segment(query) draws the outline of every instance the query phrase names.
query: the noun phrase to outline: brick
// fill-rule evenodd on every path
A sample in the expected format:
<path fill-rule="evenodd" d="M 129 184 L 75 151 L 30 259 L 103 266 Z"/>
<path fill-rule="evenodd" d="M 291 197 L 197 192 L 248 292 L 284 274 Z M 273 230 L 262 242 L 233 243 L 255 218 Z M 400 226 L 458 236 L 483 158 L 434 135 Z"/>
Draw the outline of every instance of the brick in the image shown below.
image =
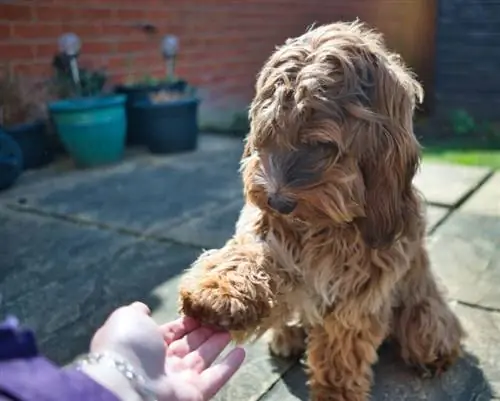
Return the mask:
<path fill-rule="evenodd" d="M 152 48 L 152 44 L 145 41 L 136 41 L 138 42 L 130 41 L 122 41 L 124 42 L 120 42 L 116 43 L 116 51 L 119 53 L 129 53 L 142 52 L 153 49 Z M 158 53 L 160 52 L 159 46 L 157 43 Z"/>
<path fill-rule="evenodd" d="M 11 29 L 10 24 L 5 22 L 0 22 L 0 40 L 3 39 L 9 38 L 10 37 Z"/>
<path fill-rule="evenodd" d="M 58 36 L 62 33 L 62 28 L 59 23 L 49 24 L 45 24 L 34 22 L 28 23 L 19 23 L 13 24 L 11 37 L 15 39 L 34 39 L 47 38 L 52 39 L 56 42 Z"/>
<path fill-rule="evenodd" d="M 8 44 L 2 43 L 0 46 L 0 61 L 6 61 L 28 59 L 32 59 L 34 56 L 34 49 L 32 45 L 26 44 Z"/>
<path fill-rule="evenodd" d="M 52 71 L 50 65 L 44 62 L 30 62 L 28 63 L 13 63 L 12 66 L 13 70 L 16 74 L 34 77 L 46 77 L 50 76 Z"/>
<path fill-rule="evenodd" d="M 39 6 L 35 8 L 35 15 L 37 20 L 47 22 L 51 21 L 58 22 L 62 21 L 73 20 L 77 10 L 73 8 L 65 6 Z"/>
<path fill-rule="evenodd" d="M 7 4 L 0 4 L 0 20 L 11 21 L 29 21 L 33 19 L 33 10 L 32 6 L 27 5 Z"/>
<path fill-rule="evenodd" d="M 75 12 L 74 16 L 75 20 L 101 20 L 105 21 L 110 19 L 113 15 L 113 11 L 109 9 L 89 8 L 90 9 L 82 8 L 78 8 Z"/>
<path fill-rule="evenodd" d="M 102 35 L 109 36 L 124 36 L 131 37 L 144 36 L 143 32 L 141 32 L 139 28 L 131 24 L 119 24 L 113 23 L 115 24 L 106 23 L 101 26 Z"/>
<path fill-rule="evenodd" d="M 87 21 L 85 22 L 73 22 L 69 23 L 63 22 L 62 27 L 63 32 L 72 32 L 80 36 L 84 40 L 89 38 L 102 37 L 103 33 L 102 27 L 104 23 L 97 21 Z"/>
<path fill-rule="evenodd" d="M 90 41 L 86 41 L 82 43 L 82 54 L 108 54 L 114 52 L 115 46 L 116 45 L 112 42 L 104 42 Z"/>
<path fill-rule="evenodd" d="M 34 57 L 37 59 L 51 60 L 49 61 L 50 63 L 54 55 L 58 53 L 58 48 L 57 43 L 55 40 L 54 43 L 47 43 L 34 45 Z"/>
<path fill-rule="evenodd" d="M 139 21 L 145 17 L 146 13 L 144 9 L 114 9 L 116 10 L 112 10 L 112 17 L 117 20 L 124 21 L 132 20 L 133 21 Z"/>

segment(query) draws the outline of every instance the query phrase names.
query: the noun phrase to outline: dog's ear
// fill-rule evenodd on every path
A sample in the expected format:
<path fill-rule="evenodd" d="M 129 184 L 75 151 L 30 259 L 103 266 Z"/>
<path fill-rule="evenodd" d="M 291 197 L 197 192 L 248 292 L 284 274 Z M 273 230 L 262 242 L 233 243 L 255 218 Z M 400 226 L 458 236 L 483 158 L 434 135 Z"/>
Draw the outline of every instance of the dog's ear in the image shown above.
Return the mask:
<path fill-rule="evenodd" d="M 362 142 L 358 156 L 359 166 L 365 188 L 364 210 L 366 215 L 356 221 L 365 242 L 373 248 L 383 248 L 391 244 L 401 235 L 410 235 L 415 231 L 419 215 L 417 199 L 412 186 L 412 182 L 420 163 L 420 147 L 413 133 L 413 114 L 415 99 L 421 99 L 422 90 L 419 84 L 405 71 L 379 71 L 374 74 L 376 78 L 372 93 L 372 109 L 378 117 L 366 122 L 364 134 L 359 136 Z"/>
<path fill-rule="evenodd" d="M 364 156 L 360 161 L 360 168 L 365 188 L 364 217 L 357 219 L 357 224 L 366 243 L 373 248 L 382 248 L 389 245 L 402 234 L 408 234 L 415 222 L 418 212 L 418 208 L 412 187 L 412 181 L 419 164 L 419 158 L 415 152 L 396 148 L 396 144 L 390 143 L 389 138 L 385 138 L 375 152 Z"/>

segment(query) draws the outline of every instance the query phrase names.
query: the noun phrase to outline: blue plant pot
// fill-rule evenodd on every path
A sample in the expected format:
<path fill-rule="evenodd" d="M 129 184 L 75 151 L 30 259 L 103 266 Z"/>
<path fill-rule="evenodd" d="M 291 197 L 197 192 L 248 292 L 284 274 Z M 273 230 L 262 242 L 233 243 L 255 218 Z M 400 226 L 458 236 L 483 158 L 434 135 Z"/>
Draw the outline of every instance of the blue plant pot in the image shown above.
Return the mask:
<path fill-rule="evenodd" d="M 143 131 L 144 143 L 151 152 L 160 154 L 186 152 L 195 150 L 197 148 L 199 132 L 198 121 L 197 117 L 199 101 L 196 97 L 187 98 L 158 103 L 152 103 L 149 101 L 138 102 L 131 107 L 134 114 L 134 122 Z"/>
<path fill-rule="evenodd" d="M 164 90 L 178 92 L 184 92 L 187 87 L 187 81 L 180 80 L 172 83 L 165 82 L 154 85 L 149 85 L 145 84 L 141 85 L 119 85 L 115 87 L 115 92 L 119 94 L 123 94 L 127 96 L 126 104 L 127 120 L 127 143 L 133 145 L 140 145 L 145 143 L 144 132 L 140 124 L 140 116 L 137 116 L 137 110 L 132 106 L 139 102 L 148 101 L 149 94 Z"/>
<path fill-rule="evenodd" d="M 18 144 L 8 135 L 0 129 L 0 190 L 4 190 L 10 188 L 16 181 L 23 171 L 23 156 L 22 151 Z"/>
<path fill-rule="evenodd" d="M 59 136 L 66 149 L 79 167 L 90 167 L 117 162 L 122 158 L 125 144 L 126 128 L 125 103 L 126 95 L 109 95 L 103 96 L 57 101 L 49 104 L 49 109 Z"/>
<path fill-rule="evenodd" d="M 32 169 L 41 167 L 46 165 L 52 161 L 54 157 L 54 153 L 49 138 L 46 133 L 46 124 L 42 121 L 37 121 L 32 123 L 19 124 L 14 126 L 4 127 L 5 132 L 14 139 L 21 149 L 24 157 L 24 169 Z"/>

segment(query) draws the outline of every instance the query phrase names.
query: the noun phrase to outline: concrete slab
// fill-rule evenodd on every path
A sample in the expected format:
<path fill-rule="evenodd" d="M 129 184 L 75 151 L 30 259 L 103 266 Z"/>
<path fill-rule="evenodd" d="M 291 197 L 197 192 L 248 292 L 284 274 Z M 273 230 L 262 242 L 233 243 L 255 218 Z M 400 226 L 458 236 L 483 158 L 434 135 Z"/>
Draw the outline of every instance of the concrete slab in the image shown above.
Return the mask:
<path fill-rule="evenodd" d="M 8 308 L 21 297 L 30 297 L 41 291 L 39 290 L 54 283 L 65 283 L 79 274 L 86 274 L 91 267 L 98 266 L 108 255 L 116 253 L 136 239 L 107 231 L 103 231 L 87 227 L 80 227 L 73 224 L 17 212 L 0 207 L 0 225 L 1 229 L 0 252 L 0 316 L 7 312 L 14 312 Z M 25 318 L 29 319 L 34 318 L 29 310 L 25 315 L 21 310 L 15 309 Z M 52 294 L 46 293 L 47 298 Z"/>
<path fill-rule="evenodd" d="M 115 169 L 98 177 L 57 182 L 48 182 L 46 186 L 41 185 L 29 188 L 8 198 L 5 202 L 22 209 L 34 209 L 53 214 L 68 216 L 86 221 L 97 222 L 113 228 L 133 231 L 139 234 L 155 231 L 159 227 L 166 227 L 170 230 L 187 221 L 212 210 L 217 210 L 241 195 L 241 185 L 238 173 L 238 163 L 240 151 L 229 152 L 225 150 L 185 155 L 182 163 L 173 166 L 169 163 L 165 164 L 136 164 L 134 168 Z"/>
<path fill-rule="evenodd" d="M 35 323 L 43 351 L 59 363 L 66 363 L 87 349 L 91 335 L 104 321 L 107 316 L 117 307 L 137 300 L 142 301 L 149 305 L 155 317 L 163 317 L 162 322 L 176 317 L 177 299 L 177 284 L 180 274 L 196 257 L 200 253 L 200 249 L 147 241 L 138 241 L 114 254 L 107 255 L 97 267 L 88 270 L 84 275 L 77 275 L 72 279 L 63 283 L 54 282 L 50 287 L 41 288 L 39 292 L 28 297 L 17 299 L 14 305 L 14 312 L 20 311 L 24 314 L 30 313 L 38 319 Z M 52 330 L 47 329 L 49 325 L 42 320 L 39 311 L 34 310 L 37 304 L 42 305 L 44 310 L 54 311 L 51 320 L 56 323 L 49 326 Z M 158 288 L 166 289 L 160 294 L 155 292 Z"/>
<path fill-rule="evenodd" d="M 461 212 L 472 214 L 478 214 L 483 216 L 500 217 L 500 172 L 496 173 L 484 183 L 484 185 L 461 207 Z"/>
<path fill-rule="evenodd" d="M 416 186 L 424 195 L 427 201 L 434 204 L 450 207 L 454 207 L 465 197 L 482 181 L 492 172 L 489 169 L 481 167 L 475 167 L 446 164 L 439 164 L 431 162 L 424 162 L 421 169 L 415 178 L 414 182 Z"/>
<path fill-rule="evenodd" d="M 477 366 L 481 369 L 490 387 L 496 398 L 500 397 L 500 313 L 497 312 L 484 310 L 480 308 L 470 307 L 454 303 L 453 308 L 459 317 L 466 331 L 468 336 L 465 341 L 465 349 L 471 357 L 473 357 Z"/>
<path fill-rule="evenodd" d="M 422 400 L 433 401 L 448 401 L 491 400 L 493 395 L 498 393 L 500 365 L 500 347 L 497 342 L 500 335 L 498 328 L 498 315 L 493 316 L 487 312 L 472 309 L 461 306 L 456 306 L 457 312 L 471 336 L 466 345 L 466 354 L 459 362 L 440 378 L 422 379 L 412 370 L 405 365 L 399 357 L 395 345 L 384 345 L 379 352 L 380 358 L 379 362 L 375 367 L 375 375 L 371 399 L 375 401 L 418 401 Z M 308 389 L 306 385 L 306 377 L 302 366 L 296 364 L 261 400 L 266 401 L 287 401 L 308 400 Z"/>
<path fill-rule="evenodd" d="M 445 285 L 450 297 L 467 303 L 479 305 L 500 310 L 500 298 L 498 290 L 500 286 L 500 215 L 498 205 L 499 199 L 496 195 L 498 190 L 498 180 L 495 176 L 495 180 L 489 181 L 458 210 L 451 215 L 443 225 L 438 228 L 429 242 L 429 248 L 434 269 Z"/>
<path fill-rule="evenodd" d="M 427 205 L 426 213 L 427 221 L 427 231 L 430 232 L 435 229 L 435 228 L 449 212 L 449 209 L 442 207 L 435 206 L 431 205 Z"/>
<path fill-rule="evenodd" d="M 94 259 L 93 263 L 89 261 L 83 265 L 68 260 L 53 267 L 50 261 L 57 260 L 57 256 L 50 253 L 41 253 L 39 248 L 33 248 L 29 256 L 33 258 L 39 257 L 29 269 L 23 279 L 30 281 L 29 273 L 39 267 L 45 276 L 36 287 L 12 297 L 6 295 L 2 304 L 2 316 L 6 312 L 14 314 L 37 333 L 38 338 L 43 341 L 67 326 L 79 321 L 86 321 L 89 316 L 99 311 L 107 313 L 119 305 L 138 299 L 147 300 L 153 309 L 162 301 L 150 296 L 151 291 L 158 285 L 175 277 L 193 261 L 200 251 L 199 249 L 151 242 L 134 242 L 114 251 L 110 247 L 106 253 L 106 245 L 113 245 L 103 241 L 99 248 L 86 251 L 89 259 Z M 76 249 L 78 244 L 84 248 L 85 243 L 73 237 L 78 235 L 86 239 L 94 234 L 75 228 L 75 234 L 67 237 L 70 242 L 67 247 Z M 63 352 L 75 351 L 72 338 L 67 338 L 69 344 Z M 11 254 L 7 250 L 7 258 L 15 259 L 15 253 Z M 17 278 L 3 281 L 12 285 Z M 52 354 L 53 349 L 46 349 L 51 356 L 59 356 Z M 47 235 L 46 231 L 40 230 L 39 235 Z M 66 249 L 63 241 L 60 252 Z M 34 234 L 34 244 L 37 239 Z M 98 260 L 95 255 L 101 255 Z"/>
<path fill-rule="evenodd" d="M 173 239 L 183 243 L 194 243 L 206 249 L 221 247 L 234 234 L 235 226 L 244 202 L 242 196 L 236 198 L 225 206 L 221 206 L 209 209 L 204 213 L 198 216 L 194 216 L 178 225 L 172 226 L 171 224 L 154 229 L 152 233 L 159 236 Z"/>

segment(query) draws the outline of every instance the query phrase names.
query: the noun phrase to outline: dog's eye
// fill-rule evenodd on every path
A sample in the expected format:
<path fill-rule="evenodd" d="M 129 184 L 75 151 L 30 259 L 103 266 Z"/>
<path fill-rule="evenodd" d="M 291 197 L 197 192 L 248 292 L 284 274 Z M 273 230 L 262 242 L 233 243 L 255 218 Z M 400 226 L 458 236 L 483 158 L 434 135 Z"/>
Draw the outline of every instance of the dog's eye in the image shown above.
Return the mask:
<path fill-rule="evenodd" d="M 309 151 L 314 153 L 318 155 L 318 157 L 337 157 L 339 153 L 339 150 L 338 145 L 332 142 L 317 142 L 315 143 L 310 145 L 309 147 Z"/>

